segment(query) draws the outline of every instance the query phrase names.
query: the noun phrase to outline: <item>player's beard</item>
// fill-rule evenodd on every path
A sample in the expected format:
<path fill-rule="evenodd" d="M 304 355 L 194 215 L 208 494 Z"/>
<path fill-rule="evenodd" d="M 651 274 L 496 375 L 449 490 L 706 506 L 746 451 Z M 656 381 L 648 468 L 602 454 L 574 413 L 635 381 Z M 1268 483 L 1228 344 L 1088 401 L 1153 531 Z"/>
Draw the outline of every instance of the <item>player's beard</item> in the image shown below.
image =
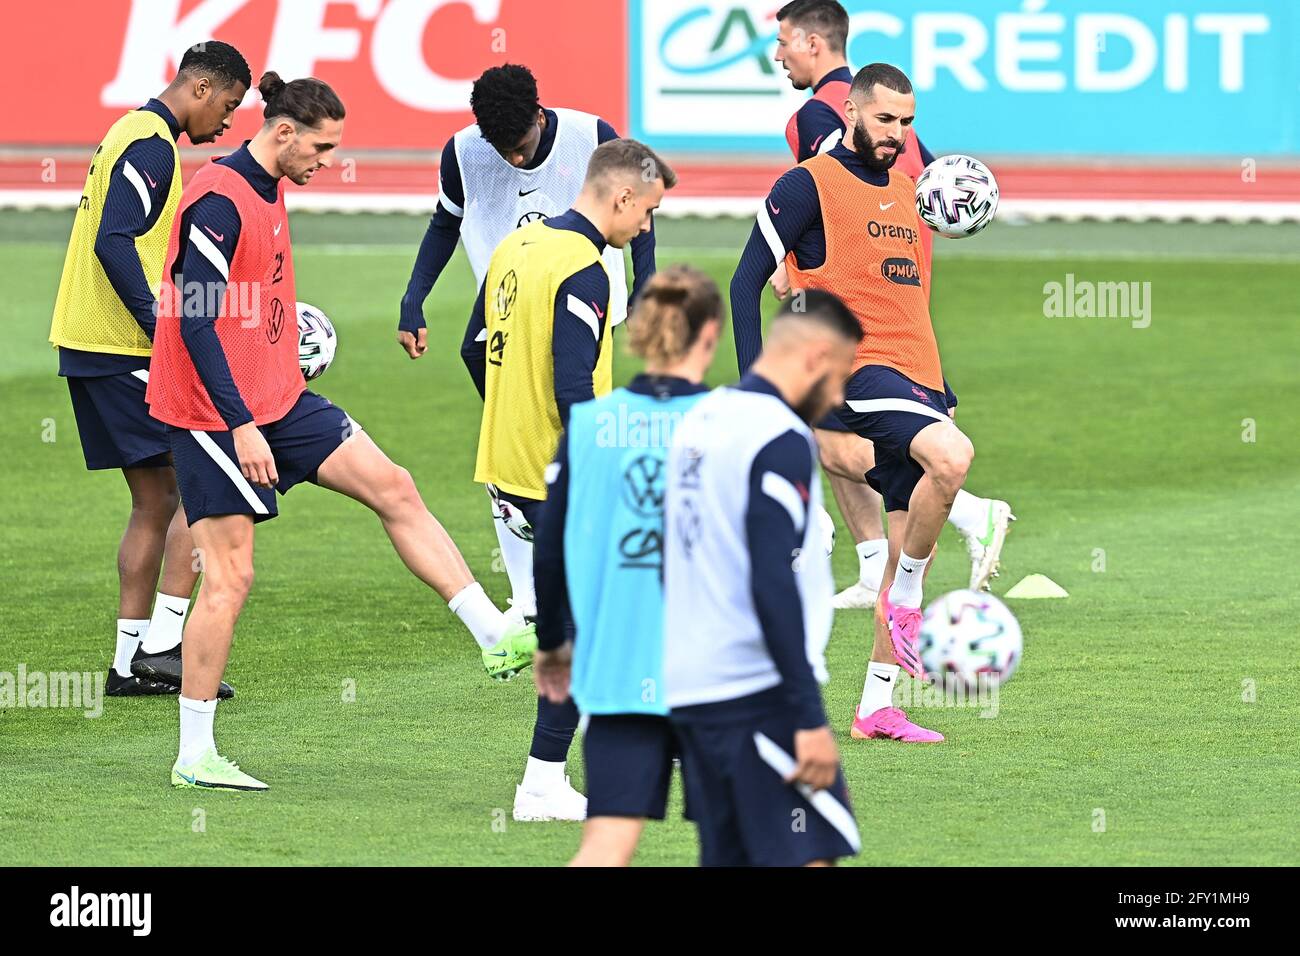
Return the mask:
<path fill-rule="evenodd" d="M 294 142 L 286 145 L 279 159 L 279 164 L 284 175 L 297 185 L 306 185 L 311 181 L 305 174 L 315 166 L 314 161 L 304 158 Z"/>
<path fill-rule="evenodd" d="M 834 406 L 826 400 L 826 395 L 829 390 L 829 373 L 820 377 L 813 385 L 803 400 L 792 407 L 796 414 L 808 424 L 814 424 L 832 410 Z"/>
<path fill-rule="evenodd" d="M 864 124 L 860 120 L 855 125 L 852 133 L 854 149 L 861 158 L 868 169 L 877 172 L 883 172 L 889 170 L 906 149 L 906 142 L 897 143 L 891 139 L 884 139 L 880 141 L 873 141 L 865 128 Z M 883 146 L 890 146 L 896 148 L 894 153 L 882 159 L 876 156 L 876 150 Z"/>

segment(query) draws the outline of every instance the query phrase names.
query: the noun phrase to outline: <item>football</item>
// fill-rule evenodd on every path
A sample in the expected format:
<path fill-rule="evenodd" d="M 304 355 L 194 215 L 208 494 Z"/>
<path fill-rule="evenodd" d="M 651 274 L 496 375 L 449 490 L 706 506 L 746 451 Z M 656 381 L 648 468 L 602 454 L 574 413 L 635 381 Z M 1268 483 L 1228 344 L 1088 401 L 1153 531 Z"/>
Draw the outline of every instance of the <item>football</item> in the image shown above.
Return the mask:
<path fill-rule="evenodd" d="M 992 172 L 980 161 L 966 155 L 954 154 L 938 158 L 923 171 L 916 182 L 915 198 L 918 215 L 932 230 L 947 238 L 962 238 L 972 236 L 984 229 L 994 219 L 999 201 L 999 189 Z"/>
<path fill-rule="evenodd" d="M 300 366 L 305 380 L 310 381 L 319 377 L 328 369 L 336 354 L 337 338 L 334 326 L 322 310 L 299 301 L 296 305 L 299 340 L 299 352 Z"/>
<path fill-rule="evenodd" d="M 947 594 L 931 603 L 925 611 L 920 638 L 921 660 L 927 674 L 941 684 L 959 684 L 973 691 L 982 682 L 993 684 L 1005 682 L 1012 676 L 1022 656 L 1023 644 L 1020 625 L 1009 609 L 997 598 L 987 593 L 959 590 Z"/>

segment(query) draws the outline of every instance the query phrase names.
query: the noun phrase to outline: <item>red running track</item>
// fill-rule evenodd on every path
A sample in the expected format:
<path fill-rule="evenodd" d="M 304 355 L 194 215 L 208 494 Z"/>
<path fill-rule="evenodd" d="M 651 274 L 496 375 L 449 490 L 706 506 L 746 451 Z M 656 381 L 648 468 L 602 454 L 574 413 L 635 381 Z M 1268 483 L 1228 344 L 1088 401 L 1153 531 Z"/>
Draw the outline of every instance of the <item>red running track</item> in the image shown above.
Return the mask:
<path fill-rule="evenodd" d="M 1041 162 L 1034 164 L 994 163 L 1002 197 L 1015 199 L 1156 200 L 1227 200 L 1243 202 L 1300 202 L 1300 168 L 1264 166 L 1256 171 L 1254 183 L 1245 181 L 1240 166 L 1125 166 L 1047 165 Z M 437 166 L 416 161 L 361 157 L 319 172 L 313 182 L 313 191 L 390 194 L 407 193 L 434 195 L 438 192 Z M 745 198 L 763 196 L 787 166 L 781 163 L 728 163 L 681 160 L 673 163 L 680 180 L 674 195 L 694 197 Z M 41 158 L 29 156 L 0 157 L 0 189 L 44 190 L 79 189 L 85 176 L 83 162 L 72 158 L 59 158 L 53 183 Z M 186 177 L 203 161 L 202 157 L 183 157 L 183 172 Z"/>

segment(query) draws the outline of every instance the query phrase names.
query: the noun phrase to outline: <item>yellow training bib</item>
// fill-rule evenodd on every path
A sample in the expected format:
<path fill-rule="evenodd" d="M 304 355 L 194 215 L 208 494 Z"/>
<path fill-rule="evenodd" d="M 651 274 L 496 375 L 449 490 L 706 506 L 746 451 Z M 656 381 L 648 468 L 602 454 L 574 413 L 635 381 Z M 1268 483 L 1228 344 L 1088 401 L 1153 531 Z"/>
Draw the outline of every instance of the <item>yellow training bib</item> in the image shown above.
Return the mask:
<path fill-rule="evenodd" d="M 485 310 L 487 349 L 485 401 L 477 457 L 475 480 L 530 499 L 546 499 L 545 470 L 554 457 L 562 427 L 556 403 L 552 346 L 556 294 L 564 281 L 594 263 L 604 262 L 589 238 L 569 230 L 555 229 L 538 220 L 505 237 L 492 256 L 485 281 Z M 593 334 L 604 318 L 593 376 L 594 396 L 606 395 L 612 388 L 612 329 L 608 301 L 601 303 L 572 303 L 576 315 L 592 324 Z"/>
<path fill-rule="evenodd" d="M 148 110 L 135 110 L 122 117 L 111 127 L 92 160 L 74 222 L 57 297 L 49 339 L 54 346 L 101 353 L 148 356 L 151 352 L 151 342 L 114 290 L 94 250 L 112 170 L 127 147 L 136 141 L 159 135 L 172 146 L 174 163 L 170 187 L 163 209 L 152 228 L 135 240 L 144 276 L 155 296 L 159 291 L 172 222 L 181 197 L 180 158 L 168 124 L 160 115 Z M 141 182 L 142 201 L 148 202 L 148 194 Z"/>

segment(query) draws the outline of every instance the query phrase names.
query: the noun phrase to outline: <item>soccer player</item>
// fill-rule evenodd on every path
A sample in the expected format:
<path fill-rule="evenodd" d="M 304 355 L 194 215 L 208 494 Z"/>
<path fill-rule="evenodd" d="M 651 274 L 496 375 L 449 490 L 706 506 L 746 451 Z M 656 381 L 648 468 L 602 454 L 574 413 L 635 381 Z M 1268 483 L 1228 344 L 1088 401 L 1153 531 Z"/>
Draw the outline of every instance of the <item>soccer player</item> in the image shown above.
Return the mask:
<path fill-rule="evenodd" d="M 581 189 L 588 162 L 596 146 L 619 137 L 613 126 L 600 117 L 574 110 L 542 107 L 535 78 L 525 66 L 509 64 L 487 69 L 472 86 L 471 106 L 476 122 L 451 137 L 441 152 L 439 203 L 421 245 L 401 307 L 398 341 L 413 360 L 428 348 L 423 304 L 459 242 L 463 241 L 478 287 L 482 286 L 491 254 L 508 233 L 530 222 L 560 213 L 571 207 Z M 521 618 L 535 614 L 531 545 L 511 532 L 493 500 L 494 527 L 512 591 L 512 614 Z M 611 280 L 611 319 L 615 326 L 625 318 L 628 301 L 623 249 L 607 246 L 604 256 Z M 634 274 L 633 295 L 655 270 L 655 241 L 653 227 L 630 242 Z M 470 343 L 481 352 L 483 341 Z"/>
<path fill-rule="evenodd" d="M 739 365 L 746 369 L 760 346 L 759 297 L 776 261 L 785 260 L 793 290 L 833 289 L 857 317 L 865 334 L 838 416 L 851 433 L 822 432 L 818 439 L 836 445 L 832 459 L 845 465 L 845 474 L 863 475 L 883 496 L 889 520 L 889 559 L 882 581 L 871 664 L 853 727 L 854 736 L 937 743 L 943 735 L 916 726 L 891 702 L 900 664 L 917 679 L 925 679 L 918 657 L 922 579 L 942 526 L 967 474 L 974 448 L 950 417 L 956 399 L 946 387 L 931 321 L 912 179 L 892 168 L 914 118 L 915 100 L 908 78 L 888 64 L 870 64 L 856 74 L 845 109 L 851 133 L 840 145 L 788 171 L 773 185 L 730 286 Z"/>
<path fill-rule="evenodd" d="M 252 585 L 254 525 L 277 515 L 276 497 L 305 480 L 356 499 L 374 510 L 407 568 L 444 598 L 483 647 L 535 640 L 531 625 L 511 625 L 474 580 L 457 548 L 423 502 L 408 472 L 390 460 L 341 408 L 305 389 L 297 352 L 294 266 L 284 199 L 285 179 L 306 186 L 318 170 L 331 165 L 343 131 L 344 106 L 329 86 L 311 77 L 286 84 L 274 73 L 266 73 L 257 86 L 265 102 L 263 127 L 237 151 L 204 167 L 184 190 L 169 244 L 159 314 L 153 371 L 146 394 L 152 415 L 167 424 L 181 497 L 203 564 L 204 579 L 185 631 L 179 753 L 171 774 L 172 785 L 235 790 L 264 790 L 268 787 L 217 752 L 213 732 L 217 686 L 228 660 L 234 629 Z"/>
<path fill-rule="evenodd" d="M 637 235 L 647 233 L 666 189 L 676 184 L 676 174 L 646 145 L 620 138 L 600 145 L 591 155 L 582 189 L 570 211 L 528 224 L 506 237 L 492 255 L 463 347 L 466 364 L 484 400 L 475 475 L 501 503 L 516 530 L 530 540 L 548 493 L 544 477 L 574 405 L 608 393 L 612 388 L 611 277 L 603 258 L 607 246 L 622 248 Z M 557 705 L 540 696 L 532 744 L 524 778 L 516 793 L 513 814 L 515 820 L 584 819 L 587 800 L 564 777 L 565 760 L 579 717 L 571 699 Z M 511 667 L 531 665 L 534 647 L 515 661 L 504 659 Z M 478 329 L 484 330 L 486 351 L 474 348 Z"/>
<path fill-rule="evenodd" d="M 794 89 L 811 89 L 813 94 L 788 121 L 785 136 L 797 163 L 838 146 L 846 128 L 844 110 L 853 76 L 845 58 L 850 17 L 837 0 L 794 0 L 777 11 L 779 27 L 776 61 L 784 66 Z M 830 485 L 854 540 L 859 560 L 859 579 L 836 596 L 836 609 L 871 608 L 876 602 L 888 552 L 881 519 L 881 497 L 857 475 L 843 476 L 847 463 L 826 459 L 839 446 L 823 441 L 823 464 L 828 468 Z M 995 576 L 1007 530 L 1014 517 L 1006 501 L 980 498 L 964 490 L 957 494 L 949 519 L 966 544 L 971 566 L 969 586 L 976 590 L 987 587 L 990 577 Z M 895 168 L 914 179 L 935 159 L 909 126 L 897 155 Z M 921 267 L 924 272 L 927 295 L 930 291 L 932 232 L 921 223 Z M 785 264 L 781 261 L 771 281 L 779 297 L 789 291 Z M 843 424 L 833 412 L 819 427 L 833 431 L 846 431 Z"/>
<path fill-rule="evenodd" d="M 812 289 L 786 303 L 774 320 L 763 352 L 736 386 L 718 389 L 698 402 L 679 425 L 669 457 L 665 506 L 664 686 L 680 744 L 687 805 L 698 828 L 702 866 L 827 864 L 858 851 L 859 841 L 832 731 L 827 724 L 818 684 L 827 682 L 824 655 L 833 617 L 830 563 L 819 523 L 810 519 L 822 505 L 816 443 L 810 424 L 838 406 L 863 333 L 854 315 L 832 294 Z"/>
<path fill-rule="evenodd" d="M 629 865 L 646 819 L 664 819 L 676 745 L 663 692 L 663 517 L 665 461 L 677 421 L 708 391 L 701 383 L 716 350 L 722 327 L 722 300 L 714 281 L 690 266 L 673 266 L 651 278 L 636 301 L 629 324 L 631 350 L 645 360 L 645 370 L 626 387 L 574 407 L 548 478 L 547 506 L 537 532 L 538 650 L 533 671 L 539 692 L 558 705 L 569 695 L 571 661 L 573 699 L 588 721 L 584 736 L 588 807 L 582 842 L 572 866 Z M 564 629 L 566 604 L 572 610 L 575 644 Z"/>
<path fill-rule="evenodd" d="M 213 143 L 228 127 L 252 80 L 242 54 L 228 44 L 211 40 L 184 51 L 176 77 L 159 96 L 120 118 L 109 130 L 93 157 L 74 221 L 48 339 L 59 351 L 59 372 L 67 381 L 87 469 L 122 469 L 133 505 L 118 551 L 119 598 L 116 649 L 104 692 L 112 697 L 179 693 L 182 626 L 198 574 L 193 568 L 193 542 L 181 508 L 164 425 L 150 417 L 145 401 L 155 323 L 154 309 L 172 222 L 182 192 L 178 140 L 183 132 L 193 144 Z M 223 697 L 234 693 L 222 684 Z"/>

